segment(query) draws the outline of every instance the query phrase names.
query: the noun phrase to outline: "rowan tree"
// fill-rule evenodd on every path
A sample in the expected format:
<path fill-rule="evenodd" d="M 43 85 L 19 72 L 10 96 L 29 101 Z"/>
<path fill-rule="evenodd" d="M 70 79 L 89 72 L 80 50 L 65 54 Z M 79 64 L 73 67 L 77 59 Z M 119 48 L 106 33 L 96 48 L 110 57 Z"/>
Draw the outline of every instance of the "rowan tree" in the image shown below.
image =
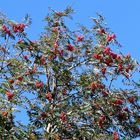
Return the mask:
<path fill-rule="evenodd" d="M 69 7 L 61 13 L 54 10 L 50 9 L 50 13 L 45 17 L 46 25 L 44 31 L 38 39 L 34 41 L 29 39 L 26 29 L 30 25 L 31 21 L 30 17 L 26 16 L 24 21 L 20 23 L 8 19 L 8 18 L 1 14 L 0 19 L 0 34 L 1 38 L 0 51 L 0 127 L 0 138 L 4 140 L 14 139 L 37 140 L 35 139 L 62 140 L 74 139 L 72 140 L 112 139 L 116 140 L 123 139 L 130 139 L 135 138 L 140 135 L 140 122 L 139 85 L 139 81 L 135 79 L 139 72 L 139 65 L 137 61 L 132 58 L 130 54 L 125 54 L 121 52 L 121 44 L 117 41 L 117 37 L 104 22 L 104 17 L 97 13 L 97 18 L 91 18 L 93 25 L 90 29 L 82 25 L 80 25 L 73 31 L 66 23 L 67 18 L 72 18 L 73 10 Z M 23 111 L 23 108 L 25 110 L 29 119 L 27 126 L 16 120 L 16 115 Z M 21 116 L 21 121 L 27 117 Z"/>

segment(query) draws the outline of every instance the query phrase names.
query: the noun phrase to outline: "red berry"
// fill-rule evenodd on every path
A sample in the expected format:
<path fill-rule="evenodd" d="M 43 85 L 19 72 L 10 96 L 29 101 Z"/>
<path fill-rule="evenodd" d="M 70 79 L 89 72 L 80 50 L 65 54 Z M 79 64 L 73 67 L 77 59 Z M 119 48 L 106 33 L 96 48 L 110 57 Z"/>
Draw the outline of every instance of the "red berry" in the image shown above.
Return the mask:
<path fill-rule="evenodd" d="M 26 60 L 28 60 L 28 56 L 26 55 L 25 55 L 22 57 Z"/>
<path fill-rule="evenodd" d="M 19 81 L 23 81 L 23 77 L 21 76 L 19 77 L 18 78 Z"/>
<path fill-rule="evenodd" d="M 102 91 L 103 96 L 108 96 L 108 92 L 103 91 L 103 93 Z"/>
<path fill-rule="evenodd" d="M 54 44 L 54 48 L 58 48 L 59 46 L 57 40 Z"/>
<path fill-rule="evenodd" d="M 108 66 L 111 66 L 112 62 L 113 62 L 112 59 L 109 58 L 105 60 L 105 64 Z"/>
<path fill-rule="evenodd" d="M 44 82 L 38 81 L 37 80 L 35 84 L 37 88 L 43 88 L 44 84 L 42 83 Z"/>
<path fill-rule="evenodd" d="M 110 47 L 106 47 L 104 50 L 104 53 L 108 55 L 109 55 L 111 51 Z"/>
<path fill-rule="evenodd" d="M 71 51 L 75 51 L 77 49 L 75 47 L 70 44 L 67 44 L 67 50 L 73 52 Z"/>
<path fill-rule="evenodd" d="M 117 35 L 113 34 L 111 35 L 112 39 L 115 39 L 117 37 L 115 36 Z"/>
<path fill-rule="evenodd" d="M 105 116 L 103 115 L 102 114 L 99 118 L 99 122 L 98 123 L 100 128 L 103 128 L 103 124 L 105 120 Z"/>
<path fill-rule="evenodd" d="M 53 98 L 51 93 L 49 91 L 46 95 L 46 99 L 47 99 L 51 102 Z"/>
<path fill-rule="evenodd" d="M 132 70 L 133 70 L 134 66 L 132 65 L 128 65 L 127 69 Z"/>
<path fill-rule="evenodd" d="M 5 24 L 4 26 L 3 24 L 2 29 L 6 34 L 10 35 L 11 33 L 11 32 L 7 26 Z"/>
<path fill-rule="evenodd" d="M 118 140 L 119 138 L 118 132 L 113 132 L 113 138 L 114 140 Z"/>
<path fill-rule="evenodd" d="M 2 26 L 3 31 L 6 31 L 7 30 L 7 26 L 5 25 Z"/>
<path fill-rule="evenodd" d="M 95 82 L 92 82 L 90 86 L 92 90 L 94 90 L 98 88 L 99 86 L 99 84 Z"/>
<path fill-rule="evenodd" d="M 48 115 L 44 112 L 43 111 L 40 115 L 41 120 L 42 119 L 45 119 L 47 116 Z"/>
<path fill-rule="evenodd" d="M 67 116 L 65 112 L 61 112 L 60 117 L 60 118 L 64 123 L 67 119 Z"/>
<path fill-rule="evenodd" d="M 117 54 L 112 52 L 111 51 L 110 56 L 114 59 L 118 58 L 117 57 Z"/>
<path fill-rule="evenodd" d="M 61 56 L 63 56 L 64 50 L 63 49 L 59 51 Z"/>
<path fill-rule="evenodd" d="M 112 41 L 112 37 L 109 35 L 107 35 L 107 40 L 108 42 Z"/>
<path fill-rule="evenodd" d="M 26 24 L 22 23 L 18 24 L 13 26 L 13 30 L 15 33 L 18 32 L 23 32 L 25 27 L 26 27 Z"/>
<path fill-rule="evenodd" d="M 55 56 L 59 55 L 60 53 L 60 51 L 56 49 L 53 51 L 53 52 Z"/>
<path fill-rule="evenodd" d="M 9 112 L 6 111 L 2 112 L 2 116 L 5 117 L 9 116 L 8 115 L 8 113 Z"/>
<path fill-rule="evenodd" d="M 14 81 L 15 80 L 11 79 L 7 81 L 11 84 L 15 83 L 14 82 Z"/>
<path fill-rule="evenodd" d="M 94 54 L 93 57 L 94 58 L 98 60 L 102 60 L 100 59 L 102 58 L 100 54 Z"/>
<path fill-rule="evenodd" d="M 120 55 L 117 55 L 116 60 L 121 61 L 122 61 L 122 59 Z"/>
<path fill-rule="evenodd" d="M 129 111 L 128 108 L 128 107 L 122 109 L 125 111 Z"/>
<path fill-rule="evenodd" d="M 132 105 L 135 101 L 135 97 L 134 96 L 130 96 L 132 97 L 128 97 L 130 98 L 128 99 L 131 104 L 132 102 Z"/>
<path fill-rule="evenodd" d="M 40 59 L 40 61 L 42 65 L 46 64 L 46 59 L 43 55 Z"/>
<path fill-rule="evenodd" d="M 98 30 L 99 34 L 102 34 L 100 35 L 105 34 L 106 34 L 106 33 L 105 29 L 100 29 Z"/>
<path fill-rule="evenodd" d="M 58 27 L 54 27 L 52 30 L 52 32 L 57 33 L 58 31 Z"/>
<path fill-rule="evenodd" d="M 116 38 L 116 35 L 114 34 L 110 35 L 107 35 L 107 41 L 110 42 Z"/>
<path fill-rule="evenodd" d="M 12 92 L 8 91 L 6 91 L 6 93 L 8 100 L 11 100 L 14 96 L 14 94 Z"/>
<path fill-rule="evenodd" d="M 106 68 L 102 68 L 101 71 L 104 76 L 106 72 Z"/>
<path fill-rule="evenodd" d="M 121 71 L 123 70 L 123 65 L 122 64 L 118 64 L 118 70 Z"/>
<path fill-rule="evenodd" d="M 76 39 L 79 43 L 80 42 L 84 40 L 84 36 L 77 36 Z"/>
<path fill-rule="evenodd" d="M 65 88 L 63 91 L 63 95 L 66 95 L 67 94 L 67 90 Z"/>

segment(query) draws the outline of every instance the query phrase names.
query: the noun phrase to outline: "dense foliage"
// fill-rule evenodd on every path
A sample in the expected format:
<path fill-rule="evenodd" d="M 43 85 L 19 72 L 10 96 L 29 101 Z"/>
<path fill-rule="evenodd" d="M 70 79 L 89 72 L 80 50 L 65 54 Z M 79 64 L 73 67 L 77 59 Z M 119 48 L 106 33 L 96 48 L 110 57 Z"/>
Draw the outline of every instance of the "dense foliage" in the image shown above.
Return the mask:
<path fill-rule="evenodd" d="M 70 30 L 66 24 L 65 17 L 72 18 L 71 15 L 73 11 L 71 8 L 68 8 L 62 12 L 58 12 L 51 9 L 49 14 L 45 19 L 47 23 L 44 33 L 35 41 L 30 40 L 25 30 L 30 25 L 31 21 L 30 17 L 27 15 L 22 23 L 18 23 L 14 21 L 7 19 L 4 15 L 0 14 L 0 34 L 1 38 L 0 49 L 0 139 L 5 140 L 17 140 L 21 139 L 30 140 L 42 139 L 53 140 L 80 139 L 78 140 L 107 139 L 107 140 L 112 139 L 116 140 L 125 138 L 130 139 L 135 138 L 140 135 L 140 120 L 139 81 L 135 79 L 139 72 L 139 63 L 133 59 L 130 54 L 123 54 L 120 50 L 122 46 L 118 43 L 116 35 L 104 24 L 104 19 L 101 15 L 97 14 L 97 18 L 92 18 L 93 22 L 93 27 L 89 28 L 80 25 L 75 31 Z M 23 111 L 26 112 L 25 116 L 21 116 L 22 121 L 27 114 L 29 119 L 27 126 L 16 120 L 16 115 Z"/>

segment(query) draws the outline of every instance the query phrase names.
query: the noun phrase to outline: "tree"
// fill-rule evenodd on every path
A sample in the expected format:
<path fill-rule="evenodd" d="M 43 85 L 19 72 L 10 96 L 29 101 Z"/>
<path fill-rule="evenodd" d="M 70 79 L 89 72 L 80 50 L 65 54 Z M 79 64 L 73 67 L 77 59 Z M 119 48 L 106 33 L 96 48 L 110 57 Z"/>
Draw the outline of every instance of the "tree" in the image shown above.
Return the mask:
<path fill-rule="evenodd" d="M 116 35 L 104 23 L 104 18 L 99 14 L 97 14 L 97 18 L 92 18 L 94 26 L 89 29 L 87 27 L 80 25 L 76 31 L 71 31 L 66 24 L 65 17 L 71 18 L 73 10 L 69 7 L 61 13 L 51 9 L 49 10 L 51 11 L 45 19 L 47 22 L 44 33 L 35 41 L 31 41 L 24 29 L 29 26 L 31 22 L 31 18 L 27 15 L 22 23 L 18 23 L 8 19 L 3 15 L 1 13 L 0 24 L 0 33 L 1 37 L 0 54 L 0 101 L 1 105 L 0 118 L 0 138 L 4 140 L 15 139 L 33 139 L 65 140 L 76 139 L 82 140 L 103 139 L 112 139 L 116 140 L 125 138 L 128 139 L 136 138 L 140 133 L 139 121 L 140 119 L 139 113 L 140 109 L 139 100 L 139 81 L 135 81 L 135 74 L 139 75 L 139 65 L 137 61 L 133 59 L 130 54 L 124 55 L 120 50 L 122 46 L 118 43 Z M 16 112 L 20 112 L 25 109 L 29 118 L 28 126 L 15 120 Z"/>

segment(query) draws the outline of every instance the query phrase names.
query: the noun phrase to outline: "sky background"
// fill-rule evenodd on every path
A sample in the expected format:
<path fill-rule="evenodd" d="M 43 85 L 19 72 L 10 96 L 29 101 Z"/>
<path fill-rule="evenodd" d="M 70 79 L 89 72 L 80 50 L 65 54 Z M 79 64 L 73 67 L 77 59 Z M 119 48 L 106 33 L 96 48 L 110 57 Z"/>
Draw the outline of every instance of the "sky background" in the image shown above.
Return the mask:
<path fill-rule="evenodd" d="M 54 9 L 59 11 L 63 10 L 68 6 L 72 6 L 72 7 L 75 11 L 72 22 L 68 22 L 71 24 L 68 26 L 73 26 L 75 22 L 76 23 L 81 23 L 84 25 L 88 26 L 92 25 L 92 22 L 90 18 L 91 16 L 94 17 L 96 16 L 96 12 L 102 13 L 104 16 L 109 27 L 116 33 L 118 40 L 123 46 L 123 52 L 125 52 L 125 54 L 129 53 L 133 56 L 132 57 L 140 61 L 140 44 L 140 10 L 140 0 L 115 0 L 117 1 L 111 0 L 0 0 L 0 11 L 6 14 L 9 18 L 17 21 L 21 21 L 24 16 L 28 13 L 31 17 L 33 22 L 30 28 L 27 30 L 30 37 L 33 40 L 37 39 L 40 34 L 43 30 L 45 23 L 43 20 L 46 15 L 47 15 L 48 11 L 48 7 L 50 7 Z"/>

